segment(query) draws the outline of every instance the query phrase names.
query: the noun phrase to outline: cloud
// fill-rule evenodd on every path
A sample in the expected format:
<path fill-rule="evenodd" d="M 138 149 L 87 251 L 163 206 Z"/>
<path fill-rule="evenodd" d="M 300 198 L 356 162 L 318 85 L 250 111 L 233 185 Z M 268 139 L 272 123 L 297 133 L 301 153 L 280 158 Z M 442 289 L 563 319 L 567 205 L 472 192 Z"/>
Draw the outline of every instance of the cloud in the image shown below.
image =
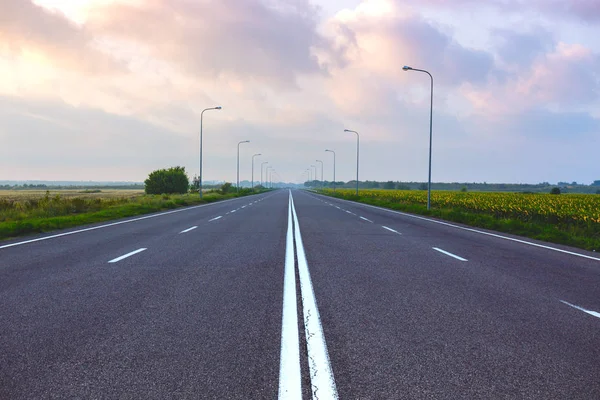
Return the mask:
<path fill-rule="evenodd" d="M 537 58 L 552 50 L 556 44 L 552 33 L 543 28 L 538 28 L 524 32 L 520 32 L 510 29 L 494 29 L 491 33 L 493 40 L 496 44 L 496 51 L 501 61 L 509 66 L 523 67 L 528 66 Z"/>
<path fill-rule="evenodd" d="M 312 49 L 327 46 L 326 40 L 317 33 L 317 10 L 306 1 L 296 0 L 273 1 L 247 0 L 196 1 L 182 0 L 149 0 L 138 4 L 130 3 L 115 3 L 97 6 L 90 14 L 86 24 L 94 32 L 119 44 L 125 43 L 144 55 L 164 61 L 190 75 L 210 79 L 224 76 L 271 84 L 277 87 L 294 87 L 297 74 L 314 74 L 323 72 Z"/>
<path fill-rule="evenodd" d="M 28 0 L 0 0 L 0 54 L 7 56 L 26 56 L 40 63 L 53 65 L 73 71 L 89 74 L 101 74 L 111 72 L 122 67 L 107 55 L 94 48 L 94 39 L 92 34 L 85 29 L 77 25 L 58 12 L 52 12 L 34 4 Z"/>
<path fill-rule="evenodd" d="M 329 31 L 337 34 L 337 43 L 345 43 L 345 58 L 351 66 L 363 69 L 365 75 L 370 72 L 386 76 L 390 80 L 397 82 L 403 65 L 409 64 L 414 67 L 428 69 L 435 74 L 436 79 L 440 84 L 455 85 L 465 81 L 474 82 L 484 82 L 493 67 L 492 55 L 483 51 L 466 48 L 457 42 L 448 34 L 410 9 L 401 7 L 391 0 L 367 0 L 354 10 L 347 10 L 339 14 L 329 22 Z"/>

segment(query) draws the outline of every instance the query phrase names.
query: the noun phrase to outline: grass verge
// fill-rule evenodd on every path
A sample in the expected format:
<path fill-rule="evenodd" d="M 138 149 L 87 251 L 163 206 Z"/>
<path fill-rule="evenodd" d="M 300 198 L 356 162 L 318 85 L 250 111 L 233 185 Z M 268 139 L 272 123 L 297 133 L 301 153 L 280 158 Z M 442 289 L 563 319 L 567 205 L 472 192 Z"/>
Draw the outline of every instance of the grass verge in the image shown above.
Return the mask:
<path fill-rule="evenodd" d="M 425 205 L 417 204 L 410 204 L 375 198 L 367 195 L 360 195 L 328 191 L 318 191 L 320 194 L 404 212 L 432 217 L 476 227 L 522 236 L 549 242 L 566 245 L 592 251 L 600 251 L 600 235 L 598 223 L 576 224 L 564 224 L 533 220 L 525 222 L 517 219 L 505 218 L 499 218 L 492 214 L 474 212 L 453 208 L 433 208 L 429 211 Z"/>
<path fill-rule="evenodd" d="M 50 197 L 49 193 L 42 197 L 30 198 L 23 200 L 10 200 L 0 199 L 0 240 L 4 240 L 30 234 L 41 233 L 84 225 L 108 221 L 121 218 L 130 217 L 188 206 L 210 203 L 227 199 L 261 193 L 248 190 L 241 190 L 239 194 L 232 193 L 222 194 L 215 192 L 205 193 L 202 200 L 198 194 L 173 195 L 140 195 L 132 197 L 111 198 L 95 198 L 61 197 L 60 193 Z"/>

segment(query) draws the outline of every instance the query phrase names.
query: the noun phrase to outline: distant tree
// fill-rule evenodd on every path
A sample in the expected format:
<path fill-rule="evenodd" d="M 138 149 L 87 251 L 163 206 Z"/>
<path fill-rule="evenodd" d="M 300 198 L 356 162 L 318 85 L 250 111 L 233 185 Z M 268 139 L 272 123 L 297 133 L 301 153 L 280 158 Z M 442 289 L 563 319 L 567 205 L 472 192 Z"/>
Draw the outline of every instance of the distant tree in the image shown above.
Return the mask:
<path fill-rule="evenodd" d="M 401 190 L 410 190 L 410 186 L 407 185 L 402 183 L 398 183 L 396 187 L 396 189 Z"/>
<path fill-rule="evenodd" d="M 394 189 L 395 189 L 396 186 L 394 182 L 392 181 L 388 181 L 384 183 L 383 188 L 384 189 L 389 189 L 387 190 Z"/>
<path fill-rule="evenodd" d="M 183 194 L 188 192 L 189 186 L 189 179 L 185 172 L 185 167 L 181 167 L 177 166 L 166 169 L 157 170 L 150 173 L 148 179 L 145 180 L 145 194 L 169 194 L 176 193 Z"/>
<path fill-rule="evenodd" d="M 419 190 L 428 190 L 428 184 L 426 183 L 421 183 L 419 186 Z"/>
<path fill-rule="evenodd" d="M 551 189 L 550 194 L 558 195 L 562 193 L 561 192 L 560 188 L 556 187 L 555 187 Z"/>
<path fill-rule="evenodd" d="M 233 192 L 233 188 L 234 189 L 231 183 L 227 182 L 221 186 L 220 190 L 219 190 L 221 194 L 227 194 Z"/>
<path fill-rule="evenodd" d="M 192 192 L 198 192 L 200 187 L 199 179 L 198 176 L 194 176 L 191 183 L 190 182 L 189 190 Z"/>
<path fill-rule="evenodd" d="M 596 194 L 600 194 L 600 189 L 596 191 Z"/>
<path fill-rule="evenodd" d="M 600 186 L 600 180 L 596 180 L 590 185 L 593 186 Z"/>
<path fill-rule="evenodd" d="M 466 186 L 464 186 L 459 190 L 462 192 L 467 192 L 468 190 Z"/>

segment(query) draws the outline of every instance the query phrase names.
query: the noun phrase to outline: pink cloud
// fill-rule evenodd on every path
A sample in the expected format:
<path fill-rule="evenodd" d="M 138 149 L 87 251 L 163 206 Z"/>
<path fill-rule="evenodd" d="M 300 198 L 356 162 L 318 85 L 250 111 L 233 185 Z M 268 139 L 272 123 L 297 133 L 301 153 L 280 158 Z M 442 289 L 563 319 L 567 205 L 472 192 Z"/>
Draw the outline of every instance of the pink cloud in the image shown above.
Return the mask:
<path fill-rule="evenodd" d="M 194 2 L 182 0 L 149 0 L 139 4 L 116 3 L 97 7 L 91 13 L 86 25 L 99 35 L 139 46 L 151 56 L 172 64 L 189 74 L 209 78 L 215 78 L 224 74 L 279 85 L 294 85 L 297 74 L 308 74 L 321 73 L 321 68 L 311 49 L 320 46 L 326 46 L 325 40 L 317 32 L 317 10 L 305 1 L 290 0 L 274 3 L 252 0 L 223 0 L 215 2 Z"/>
<path fill-rule="evenodd" d="M 110 72 L 122 68 L 114 60 L 94 48 L 93 43 L 93 35 L 85 29 L 77 26 L 60 13 L 50 11 L 35 5 L 30 0 L 2 0 L 0 16 L 0 53 L 11 55 L 17 55 L 25 51 L 36 53 L 42 55 L 47 63 L 71 70 L 82 71 L 93 74 Z"/>

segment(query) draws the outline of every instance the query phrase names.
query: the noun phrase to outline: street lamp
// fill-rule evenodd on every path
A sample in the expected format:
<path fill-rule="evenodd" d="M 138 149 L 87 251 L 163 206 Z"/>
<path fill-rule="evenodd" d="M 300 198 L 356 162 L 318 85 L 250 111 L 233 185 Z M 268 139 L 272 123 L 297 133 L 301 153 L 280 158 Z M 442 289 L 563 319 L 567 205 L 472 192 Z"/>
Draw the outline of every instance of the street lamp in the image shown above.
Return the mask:
<path fill-rule="evenodd" d="M 357 136 L 357 166 L 356 171 L 357 169 L 356 176 L 356 194 L 358 197 L 359 179 L 359 133 L 353 130 L 345 129 L 344 132 L 348 132 L 355 133 Z"/>
<path fill-rule="evenodd" d="M 269 187 L 269 183 L 268 185 L 269 179 L 269 170 L 273 168 L 272 166 L 267 166 L 265 169 L 265 184 L 268 189 Z"/>
<path fill-rule="evenodd" d="M 263 187 L 263 166 L 266 164 L 268 164 L 268 162 L 263 162 L 261 165 L 261 182 L 260 186 Z"/>
<path fill-rule="evenodd" d="M 244 141 L 240 141 L 237 146 L 237 192 L 239 192 L 239 158 L 240 148 L 240 144 L 246 143 L 250 143 L 249 139 Z"/>
<path fill-rule="evenodd" d="M 323 161 L 319 160 L 317 160 L 315 161 L 321 163 L 321 186 L 323 189 L 324 184 L 323 171 Z"/>
<path fill-rule="evenodd" d="M 313 182 L 317 180 L 317 170 L 315 165 L 311 165 L 310 168 L 311 166 L 311 174 L 312 172 L 312 168 L 314 168 L 314 175 L 312 175 L 313 177 L 312 182 Z"/>
<path fill-rule="evenodd" d="M 202 159 L 202 147 L 203 139 L 202 141 L 203 135 L 203 115 L 205 111 L 214 110 L 220 110 L 222 109 L 221 105 L 216 107 L 208 108 L 204 109 L 201 113 L 200 139 L 200 159 L 199 180 L 199 194 L 201 199 L 203 197 L 202 186 L 202 168 L 203 164 Z"/>
<path fill-rule="evenodd" d="M 336 172 L 336 156 L 335 151 L 326 149 L 325 152 L 329 152 L 333 153 L 334 158 L 333 169 L 333 186 L 335 192 L 336 186 L 336 176 L 335 178 Z"/>
<path fill-rule="evenodd" d="M 422 72 L 428 74 L 431 79 L 431 92 L 430 115 L 430 130 L 429 153 L 429 163 L 428 186 L 427 209 L 430 210 L 431 200 L 431 178 L 432 156 L 432 122 L 433 104 L 433 100 L 434 80 L 432 75 L 428 71 L 420 69 L 416 69 L 408 66 L 404 66 L 403 69 L 405 71 L 413 71 Z"/>
<path fill-rule="evenodd" d="M 252 179 L 252 190 L 254 190 L 254 183 L 253 179 L 254 175 L 254 158 L 258 156 L 259 156 L 263 155 L 259 153 L 258 154 L 254 154 L 252 157 Z"/>

